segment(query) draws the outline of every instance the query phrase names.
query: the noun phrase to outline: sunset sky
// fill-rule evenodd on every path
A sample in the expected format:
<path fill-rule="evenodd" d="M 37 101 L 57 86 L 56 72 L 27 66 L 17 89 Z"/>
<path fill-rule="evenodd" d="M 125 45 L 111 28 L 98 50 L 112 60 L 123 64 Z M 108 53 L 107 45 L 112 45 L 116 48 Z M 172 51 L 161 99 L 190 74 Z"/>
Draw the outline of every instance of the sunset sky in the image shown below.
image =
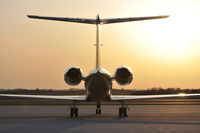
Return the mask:
<path fill-rule="evenodd" d="M 155 87 L 161 87 L 200 88 L 200 0 L 58 0 L 0 0 L 0 88 L 23 88 L 32 89 L 39 88 L 46 89 L 50 88 L 55 89 L 60 89 L 71 88 L 71 86 L 66 85 L 64 81 L 64 71 L 69 66 L 76 66 L 80 67 L 85 75 L 90 71 L 95 68 L 95 51 L 96 29 L 95 25 L 82 24 L 30 19 L 26 18 L 28 14 L 33 15 L 64 17 L 95 18 L 99 12 L 101 18 L 134 17 L 160 15 L 170 15 L 169 19 L 143 21 L 104 25 L 101 27 L 102 33 L 102 67 L 106 69 L 113 75 L 118 66 L 125 65 L 130 66 L 133 71 L 134 81 L 129 85 L 122 88 L 132 89 L 143 89 Z M 83 82 L 74 88 L 83 88 Z M 121 88 L 123 87 L 114 83 L 114 88 Z"/>

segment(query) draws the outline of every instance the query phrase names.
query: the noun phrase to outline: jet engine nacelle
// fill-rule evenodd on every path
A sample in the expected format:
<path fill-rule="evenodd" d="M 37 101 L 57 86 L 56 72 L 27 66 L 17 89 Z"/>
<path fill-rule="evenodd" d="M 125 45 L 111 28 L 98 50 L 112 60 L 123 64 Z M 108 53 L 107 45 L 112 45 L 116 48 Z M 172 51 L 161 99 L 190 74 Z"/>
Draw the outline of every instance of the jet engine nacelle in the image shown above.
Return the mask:
<path fill-rule="evenodd" d="M 116 69 L 114 77 L 115 77 L 116 82 L 120 85 L 127 85 L 131 83 L 133 78 L 132 76 L 132 72 L 131 68 L 130 68 L 126 66 L 122 66 L 120 67 L 119 67 Z"/>
<path fill-rule="evenodd" d="M 74 86 L 79 84 L 81 82 L 82 78 L 82 72 L 80 68 L 73 66 L 68 68 L 67 69 L 65 73 L 64 78 L 64 79 L 67 84 L 70 85 Z"/>

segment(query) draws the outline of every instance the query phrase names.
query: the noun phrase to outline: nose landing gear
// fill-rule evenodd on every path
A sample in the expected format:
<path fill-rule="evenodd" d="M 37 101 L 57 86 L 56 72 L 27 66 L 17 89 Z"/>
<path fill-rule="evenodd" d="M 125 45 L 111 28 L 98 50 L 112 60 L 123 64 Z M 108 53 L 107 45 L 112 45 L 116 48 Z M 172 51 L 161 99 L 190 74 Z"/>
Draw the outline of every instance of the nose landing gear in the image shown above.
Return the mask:
<path fill-rule="evenodd" d="M 99 114 L 101 114 L 101 106 L 99 102 L 97 102 L 97 107 L 96 112 L 97 116 Z"/>

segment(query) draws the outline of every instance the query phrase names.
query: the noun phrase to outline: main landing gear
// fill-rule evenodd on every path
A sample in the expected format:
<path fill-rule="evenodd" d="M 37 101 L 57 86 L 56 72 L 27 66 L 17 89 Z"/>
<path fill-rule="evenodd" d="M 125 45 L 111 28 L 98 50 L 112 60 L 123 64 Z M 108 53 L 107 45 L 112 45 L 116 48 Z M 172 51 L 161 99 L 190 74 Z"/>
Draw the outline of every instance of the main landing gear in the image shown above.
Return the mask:
<path fill-rule="evenodd" d="M 70 115 L 71 119 L 73 117 L 78 117 L 78 109 L 75 105 L 75 103 L 74 101 L 72 108 L 70 105 L 69 109 L 70 107 Z"/>
<path fill-rule="evenodd" d="M 78 108 L 76 107 L 71 107 L 70 110 L 70 117 L 78 117 Z"/>
<path fill-rule="evenodd" d="M 129 109 L 127 105 L 122 101 L 121 104 L 122 102 L 122 107 L 119 108 L 119 117 L 124 118 L 124 117 L 128 117 L 127 113 L 127 109 Z"/>
<path fill-rule="evenodd" d="M 97 107 L 96 112 L 97 116 L 99 114 L 101 114 L 101 106 L 99 102 L 97 102 Z"/>

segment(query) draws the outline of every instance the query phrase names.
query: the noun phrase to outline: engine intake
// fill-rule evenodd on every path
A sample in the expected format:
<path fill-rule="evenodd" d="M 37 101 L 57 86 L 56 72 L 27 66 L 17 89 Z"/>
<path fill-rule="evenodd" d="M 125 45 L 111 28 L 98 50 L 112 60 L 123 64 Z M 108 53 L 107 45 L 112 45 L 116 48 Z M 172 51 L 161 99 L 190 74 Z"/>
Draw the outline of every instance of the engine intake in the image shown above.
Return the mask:
<path fill-rule="evenodd" d="M 66 71 L 65 76 L 64 74 L 64 79 L 67 84 L 70 85 L 74 86 L 79 84 L 81 82 L 82 78 L 82 72 L 80 68 L 73 66 L 74 67 L 69 67 Z"/>
<path fill-rule="evenodd" d="M 115 79 L 118 84 L 123 85 L 127 85 L 131 83 L 133 78 L 132 73 L 132 72 L 131 68 L 130 68 L 126 66 L 120 66 L 122 67 L 118 67 L 115 72 Z"/>

